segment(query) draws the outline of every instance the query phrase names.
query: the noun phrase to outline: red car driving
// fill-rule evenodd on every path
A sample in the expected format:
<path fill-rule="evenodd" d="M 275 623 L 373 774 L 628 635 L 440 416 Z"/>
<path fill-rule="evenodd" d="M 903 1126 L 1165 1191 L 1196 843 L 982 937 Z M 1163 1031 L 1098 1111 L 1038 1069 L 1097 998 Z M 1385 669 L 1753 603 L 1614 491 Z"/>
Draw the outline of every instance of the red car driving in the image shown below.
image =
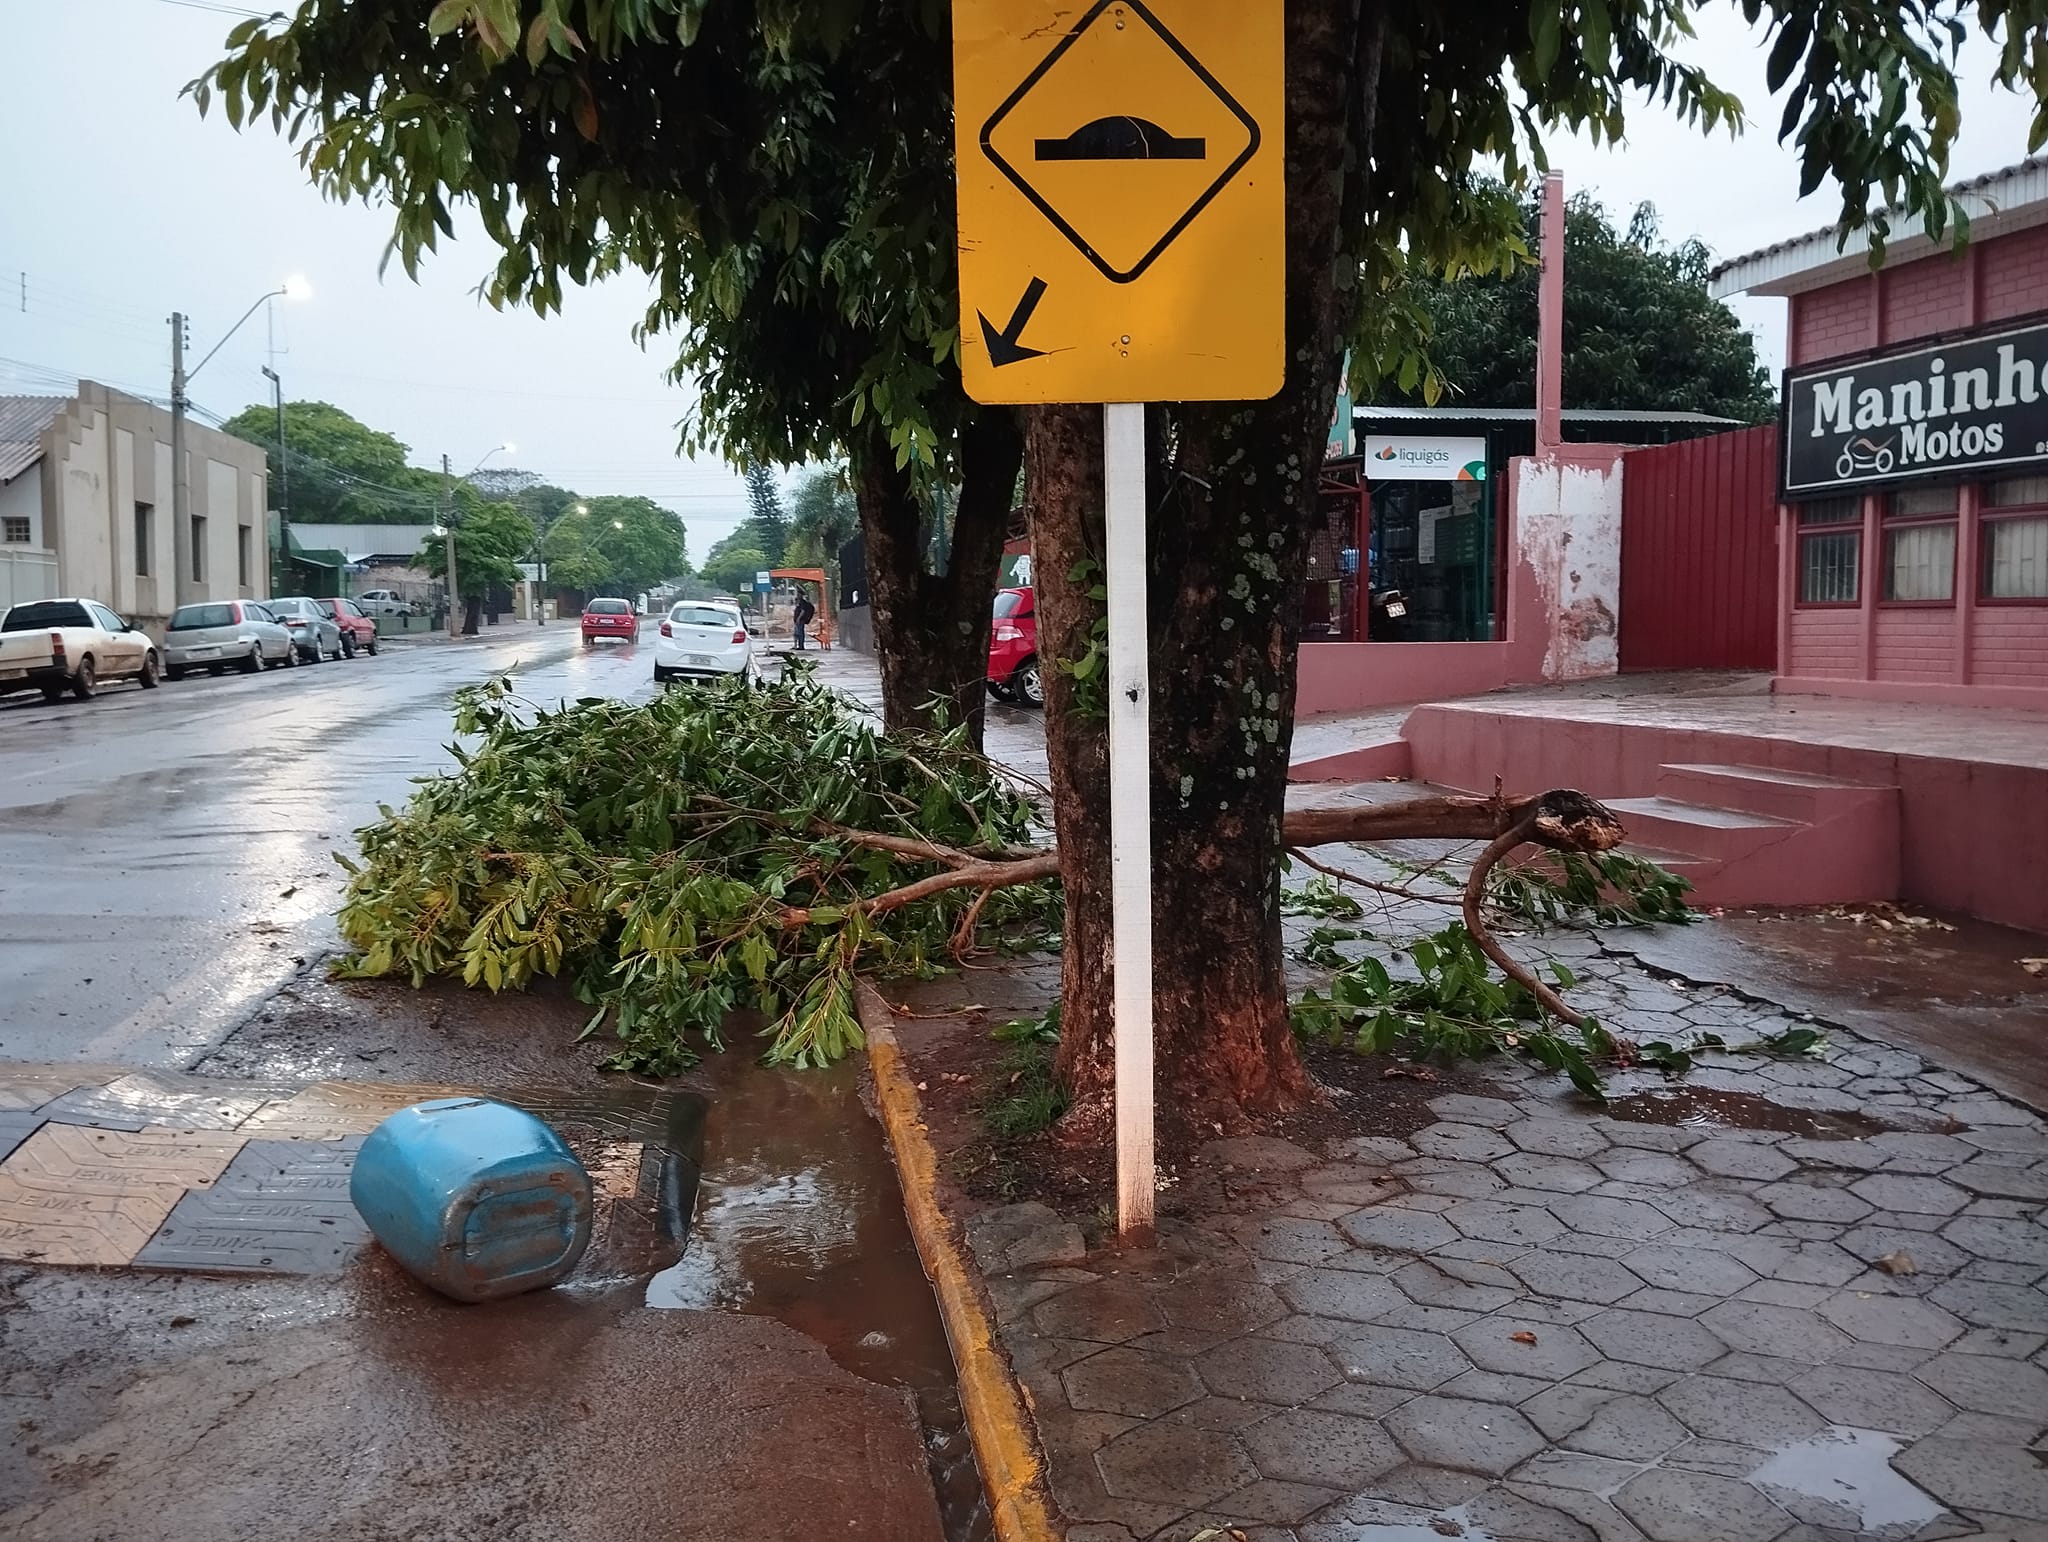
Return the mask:
<path fill-rule="evenodd" d="M 637 639 L 639 619 L 630 601 L 617 598 L 597 598 L 587 601 L 581 616 L 581 640 L 587 645 L 602 637 L 631 641 Z"/>
<path fill-rule="evenodd" d="M 1036 645 L 1036 628 L 1033 590 L 1028 587 L 1001 589 L 995 598 L 987 677 L 990 694 L 1001 700 L 1018 702 L 1031 707 L 1043 707 L 1043 702 Z"/>

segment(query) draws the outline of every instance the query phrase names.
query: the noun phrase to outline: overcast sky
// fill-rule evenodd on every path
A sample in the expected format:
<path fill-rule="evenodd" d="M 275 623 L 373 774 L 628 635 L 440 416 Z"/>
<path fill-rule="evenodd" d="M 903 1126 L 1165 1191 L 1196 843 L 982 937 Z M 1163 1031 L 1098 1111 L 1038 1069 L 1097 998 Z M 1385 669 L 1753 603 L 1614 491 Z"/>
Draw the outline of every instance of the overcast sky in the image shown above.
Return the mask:
<path fill-rule="evenodd" d="M 445 245 L 414 284 L 397 270 L 377 276 L 388 220 L 378 209 L 322 202 L 267 124 L 236 135 L 217 114 L 203 121 L 179 90 L 217 57 L 223 35 L 245 10 L 213 0 L 4 0 L 11 68 L 0 114 L 0 392 L 63 391 L 79 375 L 163 397 L 168 392 L 168 313 L 189 313 L 195 363 L 257 297 L 289 275 L 304 274 L 314 293 L 306 303 L 274 303 L 274 334 L 258 313 L 192 383 L 196 404 L 224 416 L 270 396 L 259 369 L 273 356 L 289 398 L 324 398 L 406 442 L 421 465 L 448 454 L 460 472 L 509 439 L 517 452 L 493 457 L 586 493 L 647 493 L 683 515 L 696 559 L 745 515 L 744 486 L 726 465 L 675 457 L 676 426 L 688 399 L 662 382 L 663 351 L 643 352 L 628 335 L 643 303 L 636 283 L 570 293 L 560 317 L 495 312 L 472 297 L 494 254 L 479 235 Z M 1758 125 L 1740 139 L 1705 140 L 1647 107 L 1637 112 L 1629 143 L 1617 151 L 1560 141 L 1552 154 L 1572 189 L 1592 189 L 1619 213 L 1654 201 L 1667 239 L 1697 235 L 1724 258 L 1829 224 L 1835 208 L 1828 190 L 1797 204 L 1795 158 L 1770 138 L 1778 113 L 1766 105 L 1763 46 L 1728 3 L 1705 12 L 1694 57 L 1742 98 Z M 1988 48 L 1964 54 L 1964 129 L 1952 170 L 1964 178 L 2022 159 L 2029 113 L 2022 101 L 1987 85 Z M 1740 303 L 1772 369 L 1782 361 L 1782 302 Z"/>

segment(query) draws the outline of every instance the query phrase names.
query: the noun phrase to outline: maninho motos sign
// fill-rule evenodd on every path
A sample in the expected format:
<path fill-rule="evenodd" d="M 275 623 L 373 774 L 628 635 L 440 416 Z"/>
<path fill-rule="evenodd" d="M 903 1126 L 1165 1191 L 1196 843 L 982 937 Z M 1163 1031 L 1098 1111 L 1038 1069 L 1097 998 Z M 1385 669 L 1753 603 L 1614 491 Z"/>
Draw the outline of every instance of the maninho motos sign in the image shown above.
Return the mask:
<path fill-rule="evenodd" d="M 2048 461 L 2048 323 L 2035 323 L 1850 362 L 1838 361 L 1787 372 L 1783 413 L 1783 495 L 1793 500 L 1920 478 L 1957 478 L 1996 468 L 2018 467 Z"/>

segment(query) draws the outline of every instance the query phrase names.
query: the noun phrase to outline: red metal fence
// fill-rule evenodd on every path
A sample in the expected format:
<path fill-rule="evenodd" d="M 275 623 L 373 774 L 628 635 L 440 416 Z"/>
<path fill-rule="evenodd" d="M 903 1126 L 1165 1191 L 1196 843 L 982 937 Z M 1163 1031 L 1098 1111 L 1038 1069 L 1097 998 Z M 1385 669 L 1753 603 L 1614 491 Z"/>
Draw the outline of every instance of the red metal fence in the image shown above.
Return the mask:
<path fill-rule="evenodd" d="M 1620 666 L 1623 670 L 1688 669 L 1774 669 L 1777 643 L 1777 428 L 1769 425 L 1629 452 L 1625 457 L 1621 553 Z"/>

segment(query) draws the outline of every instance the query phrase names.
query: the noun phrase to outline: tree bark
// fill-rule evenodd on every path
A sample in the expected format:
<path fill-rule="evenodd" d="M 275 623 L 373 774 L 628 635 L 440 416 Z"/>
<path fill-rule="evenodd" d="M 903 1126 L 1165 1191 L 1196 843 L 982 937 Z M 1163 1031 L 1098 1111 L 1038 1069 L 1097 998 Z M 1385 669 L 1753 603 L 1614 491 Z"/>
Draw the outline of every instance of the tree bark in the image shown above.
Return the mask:
<path fill-rule="evenodd" d="M 1295 666 L 1308 537 L 1317 512 L 1317 474 L 1340 367 L 1339 214 L 1353 176 L 1354 125 L 1372 115 L 1357 0 L 1292 0 L 1287 6 L 1287 376 L 1280 394 L 1266 402 L 1153 407 L 1148 441 L 1161 447 L 1149 473 L 1151 698 L 1157 1101 L 1163 1124 L 1234 1127 L 1247 1112 L 1286 1109 L 1315 1095 L 1294 1047 L 1286 999 L 1279 910 L 1283 813 L 1295 694 Z M 1067 1124 L 1077 1140 L 1100 1136 L 1113 1069 L 1104 726 L 1057 667 L 1047 669 L 1048 739 L 1067 912 L 1060 1075 L 1076 1100 Z M 1026 420 L 1041 657 L 1073 662 L 1087 654 L 1103 607 L 1068 577 L 1081 560 L 1101 557 L 1100 410 L 1092 408 L 1038 408 Z"/>
<path fill-rule="evenodd" d="M 854 462 L 855 495 L 860 514 L 882 682 L 885 726 L 891 730 L 932 726 L 931 701 L 944 700 L 949 722 L 967 724 L 973 744 L 982 743 L 992 599 L 1023 454 L 1021 427 L 1009 409 L 982 409 L 972 414 L 961 430 L 961 486 L 946 574 L 927 572 L 928 530 L 924 506 L 907 471 L 898 469 L 885 434 L 873 433 Z"/>

